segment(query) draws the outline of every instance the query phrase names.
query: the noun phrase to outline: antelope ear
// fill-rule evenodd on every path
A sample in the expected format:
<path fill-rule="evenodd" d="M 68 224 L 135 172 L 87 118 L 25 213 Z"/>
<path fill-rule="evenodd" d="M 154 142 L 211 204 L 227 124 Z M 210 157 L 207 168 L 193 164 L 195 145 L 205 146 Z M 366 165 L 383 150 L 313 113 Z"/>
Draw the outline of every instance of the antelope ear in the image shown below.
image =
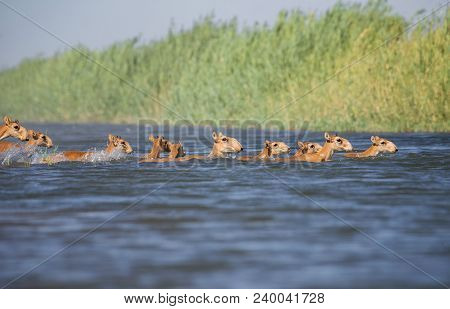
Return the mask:
<path fill-rule="evenodd" d="M 266 148 L 270 148 L 270 146 L 271 142 L 268 140 L 265 141 L 265 146 Z"/>
<path fill-rule="evenodd" d="M 299 149 L 303 149 L 304 145 L 304 143 L 300 141 L 298 141 L 297 144 Z"/>
<path fill-rule="evenodd" d="M 109 134 L 108 137 L 108 143 L 112 143 L 115 146 L 117 146 L 117 136 L 115 136 L 111 134 Z"/>
<path fill-rule="evenodd" d="M 116 138 L 111 134 L 108 135 L 108 141 L 110 142 L 114 142 L 112 141 Z"/>
<path fill-rule="evenodd" d="M 7 125 L 10 125 L 12 121 L 8 116 L 4 116 L 3 121 L 4 119 L 4 123 Z"/>
<path fill-rule="evenodd" d="M 151 134 L 150 134 L 148 139 L 150 142 L 154 142 L 155 141 L 155 137 Z"/>
<path fill-rule="evenodd" d="M 218 134 L 214 131 L 213 130 L 212 137 L 215 142 L 217 142 L 219 138 Z"/>
<path fill-rule="evenodd" d="M 377 136 L 371 136 L 371 141 L 372 143 L 376 143 L 376 142 L 378 138 Z"/>
<path fill-rule="evenodd" d="M 330 134 L 327 132 L 325 132 L 324 137 L 328 142 L 331 138 Z"/>

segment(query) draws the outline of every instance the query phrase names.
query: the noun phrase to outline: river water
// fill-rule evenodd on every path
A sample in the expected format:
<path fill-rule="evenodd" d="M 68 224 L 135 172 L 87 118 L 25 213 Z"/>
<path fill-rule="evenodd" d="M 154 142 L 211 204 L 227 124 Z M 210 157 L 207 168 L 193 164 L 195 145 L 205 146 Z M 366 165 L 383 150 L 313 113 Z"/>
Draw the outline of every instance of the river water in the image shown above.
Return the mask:
<path fill-rule="evenodd" d="M 320 164 L 300 164 L 240 162 L 232 158 L 219 160 L 189 162 L 177 164 L 137 164 L 136 157 L 147 151 L 149 146 L 132 125 L 103 125 L 37 124 L 33 126 L 49 133 L 58 149 L 50 151 L 103 149 L 108 133 L 120 135 L 131 143 L 137 151 L 119 160 L 84 163 L 37 164 L 28 157 L 4 159 L 0 169 L 0 285 L 5 287 L 56 288 L 392 288 L 439 288 L 450 284 L 450 213 L 449 200 L 450 134 L 382 134 L 397 145 L 400 152 L 371 159 L 353 160 L 336 153 L 332 162 Z M 282 140 L 294 147 L 298 132 L 282 131 L 268 137 L 262 130 L 244 134 L 234 132 L 245 147 L 245 154 L 250 154 L 261 148 L 263 139 Z M 154 133 L 182 140 L 188 153 L 207 153 L 211 145 L 207 135 L 199 142 L 195 135 L 183 136 L 183 132 L 166 128 Z M 342 133 L 358 150 L 370 146 L 368 133 Z M 307 139 L 323 143 L 323 133 L 308 132 Z"/>

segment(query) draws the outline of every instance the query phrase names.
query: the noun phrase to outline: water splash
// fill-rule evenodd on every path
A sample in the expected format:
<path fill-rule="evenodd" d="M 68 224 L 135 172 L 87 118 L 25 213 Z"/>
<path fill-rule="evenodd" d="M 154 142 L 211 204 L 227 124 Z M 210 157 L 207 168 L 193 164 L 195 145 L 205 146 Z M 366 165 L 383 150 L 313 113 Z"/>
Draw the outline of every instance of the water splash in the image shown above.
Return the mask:
<path fill-rule="evenodd" d="M 128 155 L 119 150 L 115 150 L 109 153 L 104 150 L 100 151 L 94 148 L 87 151 L 81 162 L 88 163 L 93 163 L 106 162 L 124 159 Z M 50 154 L 35 153 L 32 160 L 31 164 L 54 164 L 62 162 L 71 162 L 65 157 L 63 152 L 59 152 L 48 155 Z"/>
<path fill-rule="evenodd" d="M 123 159 L 127 157 L 127 154 L 126 154 L 119 150 L 113 150 L 113 151 L 109 153 L 104 150 L 100 151 L 93 150 L 90 154 L 89 154 L 84 162 L 89 162 L 94 163 L 98 162 L 111 161 Z"/>
<path fill-rule="evenodd" d="M 24 164 L 28 165 L 37 164 L 55 164 L 61 162 L 68 162 L 63 152 L 57 150 L 57 148 L 50 150 L 46 148 L 39 148 L 36 146 L 28 146 L 22 147 L 14 147 L 4 152 L 0 153 L 0 165 L 7 165 Z M 94 148 L 88 151 L 82 162 L 89 163 L 107 162 L 126 158 L 128 155 L 119 150 L 115 150 L 109 153 L 104 150 L 99 151 Z"/>
<path fill-rule="evenodd" d="M 6 151 L 0 153 L 0 165 L 12 165 L 16 163 L 21 163 L 30 164 L 31 162 L 31 158 L 34 152 L 36 151 L 37 147 L 35 146 L 28 146 L 30 145 L 24 146 L 20 145 L 20 146 L 11 148 Z"/>

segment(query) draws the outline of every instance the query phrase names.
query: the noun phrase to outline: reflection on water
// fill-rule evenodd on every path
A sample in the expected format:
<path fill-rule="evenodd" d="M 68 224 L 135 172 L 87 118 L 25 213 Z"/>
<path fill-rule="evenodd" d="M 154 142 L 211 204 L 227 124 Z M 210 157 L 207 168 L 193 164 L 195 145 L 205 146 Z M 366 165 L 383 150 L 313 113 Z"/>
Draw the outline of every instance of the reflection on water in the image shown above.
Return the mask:
<path fill-rule="evenodd" d="M 65 251 L 12 284 L 11 287 L 76 287 L 203 288 L 308 288 L 351 287 L 357 288 L 384 287 L 441 287 L 438 283 L 399 259 L 360 233 L 364 232 L 445 284 L 450 284 L 449 256 L 450 210 L 448 205 L 450 153 L 449 134 L 383 134 L 401 149 L 397 154 L 362 160 L 350 160 L 337 153 L 333 161 L 323 164 L 287 165 L 283 163 L 238 162 L 232 159 L 180 164 L 137 164 L 135 154 L 109 162 L 100 153 L 95 163 L 35 164 L 46 152 L 29 156 L 17 153 L 9 158 L 10 165 L 0 166 L 1 201 L 0 212 L 0 282 L 2 286 L 106 220 L 113 219 Z M 50 151 L 104 149 L 107 133 L 120 134 L 133 145 L 137 144 L 135 129 L 131 126 L 95 125 L 95 135 L 92 125 L 39 125 L 45 127 L 58 148 Z M 182 140 L 188 153 L 207 153 L 209 144 L 199 145 L 193 140 L 167 133 L 165 137 Z M 343 134 L 359 149 L 370 146 L 370 134 Z M 242 139 L 242 143 L 249 153 L 258 150 L 266 136 L 257 131 L 255 140 Z M 278 138 L 295 146 L 296 132 L 280 132 Z M 321 142 L 323 133 L 309 133 L 308 139 Z M 130 204 L 128 211 L 120 212 Z"/>

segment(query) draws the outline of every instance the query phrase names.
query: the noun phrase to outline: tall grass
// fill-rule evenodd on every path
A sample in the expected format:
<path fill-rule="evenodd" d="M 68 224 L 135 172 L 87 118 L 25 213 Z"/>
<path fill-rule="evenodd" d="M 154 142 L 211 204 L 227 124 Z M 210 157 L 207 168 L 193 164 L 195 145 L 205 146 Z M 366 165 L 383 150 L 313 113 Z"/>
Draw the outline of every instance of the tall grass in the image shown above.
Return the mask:
<path fill-rule="evenodd" d="M 165 39 L 142 45 L 135 39 L 119 43 L 101 51 L 89 50 L 79 45 L 82 51 L 124 79 L 121 80 L 71 49 L 47 59 L 33 59 L 24 61 L 18 67 L 0 72 L 0 113 L 23 119 L 40 121 L 117 122 L 133 122 L 139 118 L 158 120 L 175 120 L 179 117 L 164 107 L 196 122 L 207 119 L 249 119 L 261 121 L 274 114 L 272 118 L 282 121 L 294 121 L 300 125 L 307 120 L 310 129 L 358 130 L 371 131 L 450 131 L 448 92 L 449 64 L 448 11 L 442 10 L 440 16 L 429 19 L 375 51 L 385 40 L 405 31 L 409 24 L 405 19 L 392 13 L 389 7 L 382 1 L 371 1 L 365 5 L 338 4 L 323 15 L 306 14 L 300 11 L 280 12 L 274 26 L 257 24 L 241 29 L 236 20 L 221 23 L 210 16 L 199 20 L 190 30 L 170 31 Z M 304 97 L 304 94 L 367 53 L 368 55 Z M 142 90 L 145 94 L 131 87 L 124 80 Z"/>

